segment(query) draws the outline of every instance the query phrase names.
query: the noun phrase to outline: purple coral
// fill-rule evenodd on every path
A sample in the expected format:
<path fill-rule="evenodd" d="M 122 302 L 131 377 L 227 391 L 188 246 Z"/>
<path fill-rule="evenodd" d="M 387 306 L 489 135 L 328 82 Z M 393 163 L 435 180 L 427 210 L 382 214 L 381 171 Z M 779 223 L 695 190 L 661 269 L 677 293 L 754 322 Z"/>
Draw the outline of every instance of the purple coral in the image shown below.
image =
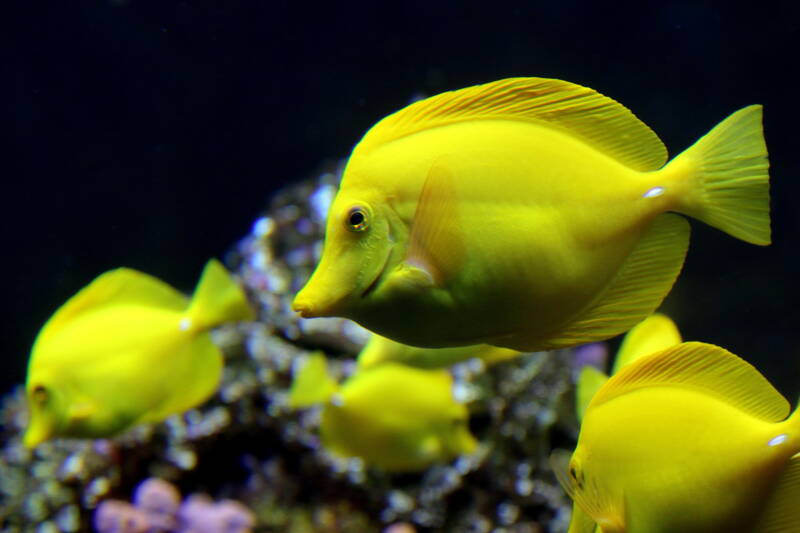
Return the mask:
<path fill-rule="evenodd" d="M 608 357 L 608 348 L 606 344 L 601 342 L 584 344 L 574 350 L 574 367 L 577 374 L 585 366 L 591 366 L 601 371 L 605 371 Z"/>
<path fill-rule="evenodd" d="M 173 531 L 177 526 L 176 516 L 180 505 L 181 495 L 177 488 L 169 482 L 156 478 L 151 478 L 140 483 L 134 494 L 133 502 L 135 506 L 146 514 L 150 525 L 151 533 Z"/>
<path fill-rule="evenodd" d="M 149 478 L 138 485 L 133 498 L 134 505 L 120 500 L 106 500 L 99 505 L 94 514 L 95 529 L 100 533 L 250 533 L 255 523 L 254 515 L 245 505 L 232 500 L 224 500 L 216 502 L 204 495 L 191 495 L 181 504 L 179 490 L 169 482 L 155 478 Z"/>
<path fill-rule="evenodd" d="M 179 512 L 179 517 L 182 533 L 247 533 L 251 531 L 255 521 L 252 512 L 245 506 L 238 502 L 231 500 L 225 500 L 215 503 L 207 497 L 199 495 L 192 495 L 186 499 Z"/>
<path fill-rule="evenodd" d="M 94 514 L 94 525 L 98 533 L 147 533 L 149 528 L 149 522 L 145 513 L 133 506 L 127 502 L 119 500 L 105 500 L 99 504 Z"/>

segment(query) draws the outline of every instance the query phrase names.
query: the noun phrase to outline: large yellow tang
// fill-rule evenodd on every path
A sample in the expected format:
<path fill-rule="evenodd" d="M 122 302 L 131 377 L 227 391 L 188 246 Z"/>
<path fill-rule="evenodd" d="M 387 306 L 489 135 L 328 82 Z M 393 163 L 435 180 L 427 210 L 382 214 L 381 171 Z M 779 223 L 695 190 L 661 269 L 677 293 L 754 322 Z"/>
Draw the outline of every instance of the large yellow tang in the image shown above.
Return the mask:
<path fill-rule="evenodd" d="M 24 438 L 25 445 L 31 447 L 55 436 L 78 437 L 104 437 L 113 435 L 139 422 L 157 421 L 199 405 L 216 390 L 221 376 L 223 361 L 219 349 L 212 343 L 208 330 L 225 322 L 252 319 L 253 313 L 243 292 L 217 260 L 210 260 L 206 266 L 194 296 L 191 300 L 160 280 L 136 270 L 121 268 L 104 273 L 64 304 L 45 325 L 37 336 L 29 363 L 26 388 L 30 412 L 30 420 Z"/>
<path fill-rule="evenodd" d="M 333 453 L 345 457 L 359 457 L 368 465 L 390 472 L 415 471 L 424 469 L 437 462 L 447 461 L 461 454 L 472 452 L 478 444 L 468 429 L 468 412 L 466 406 L 456 401 L 453 395 L 453 379 L 445 369 L 429 370 L 409 367 L 395 362 L 386 362 L 370 368 L 359 370 L 339 387 L 327 374 L 324 354 L 314 354 L 297 373 L 290 392 L 290 404 L 295 407 L 306 407 L 319 403 L 323 404 L 320 432 L 323 445 Z"/>
<path fill-rule="evenodd" d="M 485 343 L 525 351 L 569 346 L 610 337 L 626 330 L 652 312 L 665 297 L 681 269 L 689 239 L 689 223 L 669 210 L 694 217 L 751 243 L 769 244 L 768 157 L 761 129 L 761 106 L 751 106 L 736 112 L 666 166 L 667 152 L 658 137 L 622 105 L 587 88 L 554 79 L 514 78 L 446 93 L 413 104 L 377 123 L 353 150 L 329 215 L 323 258 L 306 286 L 297 294 L 293 307 L 305 317 L 345 316 L 392 340 L 416 346 L 443 347 Z"/>
<path fill-rule="evenodd" d="M 789 404 L 751 365 L 719 347 L 692 342 L 680 344 L 630 363 L 613 376 L 596 392 L 586 412 L 575 452 L 560 474 L 560 479 L 585 515 L 571 525 L 571 532 L 592 532 L 595 521 L 603 533 L 771 533 L 800 531 L 800 457 L 792 457 L 800 451 L 800 418 L 796 412 L 789 417 Z"/>

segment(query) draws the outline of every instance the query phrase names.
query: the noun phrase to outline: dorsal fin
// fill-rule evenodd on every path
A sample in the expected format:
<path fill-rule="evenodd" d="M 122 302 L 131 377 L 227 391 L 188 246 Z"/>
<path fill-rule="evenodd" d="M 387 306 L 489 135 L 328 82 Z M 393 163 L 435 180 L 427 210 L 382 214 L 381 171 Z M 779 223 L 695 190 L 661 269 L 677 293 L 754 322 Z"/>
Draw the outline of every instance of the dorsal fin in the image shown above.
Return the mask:
<path fill-rule="evenodd" d="M 668 316 L 658 313 L 654 313 L 631 329 L 625 336 L 616 355 L 612 373 L 616 373 L 623 367 L 639 358 L 652 354 L 678 344 L 682 341 L 681 335 L 674 322 Z"/>
<path fill-rule="evenodd" d="M 132 305 L 155 306 L 177 311 L 181 311 L 187 308 L 190 299 L 157 278 L 136 270 L 127 268 L 118 268 L 103 273 L 63 304 L 43 327 L 40 334 L 42 338 L 53 334 L 80 315 L 86 312 L 93 312 L 111 305 Z"/>
<path fill-rule="evenodd" d="M 630 111 L 619 103 L 589 88 L 560 80 L 534 77 L 524 78 L 510 78 L 440 94 L 412 104 L 386 117 L 370 129 L 355 150 L 365 153 L 385 143 L 424 130 L 466 121 L 483 120 L 510 120 L 541 124 L 565 132 L 635 170 L 646 171 L 658 169 L 667 161 L 667 151 L 657 135 Z"/>
<path fill-rule="evenodd" d="M 675 387 L 693 389 L 717 398 L 750 415 L 769 422 L 782 421 L 789 414 L 789 405 L 785 398 L 751 365 L 737 356 L 715 345 L 696 342 L 686 342 L 637 360 L 621 369 L 616 375 L 612 376 L 593 398 L 587 411 L 615 398 L 642 389 L 652 387 Z"/>

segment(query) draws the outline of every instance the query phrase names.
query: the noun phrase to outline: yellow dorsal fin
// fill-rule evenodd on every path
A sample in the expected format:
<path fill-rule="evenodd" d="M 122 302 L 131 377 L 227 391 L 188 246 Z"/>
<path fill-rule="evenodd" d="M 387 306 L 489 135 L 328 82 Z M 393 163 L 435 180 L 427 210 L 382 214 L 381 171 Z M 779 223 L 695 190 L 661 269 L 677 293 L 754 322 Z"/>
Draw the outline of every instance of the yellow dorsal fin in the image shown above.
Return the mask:
<path fill-rule="evenodd" d="M 606 289 L 584 310 L 559 332 L 554 332 L 541 347 L 545 349 L 555 349 L 608 339 L 629 329 L 644 317 L 650 314 L 659 306 L 670 290 L 682 267 L 689 241 L 690 228 L 688 223 L 682 216 L 666 213 L 658 216 L 637 244 Z"/>
<path fill-rule="evenodd" d="M 622 369 L 608 381 L 595 395 L 589 406 L 589 410 L 617 397 L 642 389 L 652 387 L 673 387 L 693 389 L 717 398 L 750 415 L 769 422 L 782 421 L 789 414 L 789 405 L 785 398 L 750 364 L 737 356 L 715 345 L 696 342 L 686 342 L 640 359 Z"/>
<path fill-rule="evenodd" d="M 754 530 L 755 533 L 800 533 L 800 507 L 798 503 L 800 499 L 800 456 L 794 455 L 789 461 L 786 469 L 781 476 L 777 486 L 773 491 Z"/>
<path fill-rule="evenodd" d="M 631 329 L 625 336 L 615 358 L 612 374 L 616 373 L 623 367 L 639 358 L 665 349 L 680 343 L 682 339 L 675 323 L 668 316 L 658 313 L 654 313 Z"/>
<path fill-rule="evenodd" d="M 440 94 L 415 103 L 383 119 L 371 128 L 355 150 L 365 153 L 385 143 L 425 130 L 461 122 L 480 120 L 511 120 L 541 124 L 565 132 L 635 170 L 646 171 L 658 169 L 667 161 L 666 148 L 654 132 L 621 104 L 591 89 L 561 80 L 531 77 L 527 78 L 510 78 Z"/>
<path fill-rule="evenodd" d="M 426 272 L 437 285 L 445 282 L 461 268 L 466 253 L 459 222 L 458 199 L 453 177 L 442 164 L 438 163 L 433 165 L 429 172 L 419 198 L 410 233 L 407 263 Z"/>
<path fill-rule="evenodd" d="M 127 268 L 118 268 L 103 273 L 63 304 L 42 329 L 41 338 L 54 334 L 64 326 L 86 312 L 95 312 L 107 306 L 128 305 L 137 305 L 158 307 L 169 310 L 182 311 L 188 307 L 188 298 L 159 279 L 139 271 Z"/>

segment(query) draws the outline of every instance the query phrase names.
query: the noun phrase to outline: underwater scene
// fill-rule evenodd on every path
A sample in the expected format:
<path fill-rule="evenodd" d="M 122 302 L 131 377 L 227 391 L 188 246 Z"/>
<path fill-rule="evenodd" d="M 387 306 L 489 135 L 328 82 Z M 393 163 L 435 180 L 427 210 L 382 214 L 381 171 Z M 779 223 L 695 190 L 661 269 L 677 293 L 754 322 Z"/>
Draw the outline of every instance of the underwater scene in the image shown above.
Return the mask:
<path fill-rule="evenodd" d="M 789 71 L 800 39 L 799 8 L 786 3 L 741 8 L 720 2 L 658 2 L 623 11 L 592 2 L 464 2 L 328 5 L 257 2 L 99 0 L 39 9 L 15 5 L 14 53 L 5 60 L 13 153 L 4 222 L 10 308 L 5 312 L 0 398 L 0 533 L 435 533 L 800 533 L 800 352 L 797 341 L 798 216 L 794 201 L 796 105 Z"/>

